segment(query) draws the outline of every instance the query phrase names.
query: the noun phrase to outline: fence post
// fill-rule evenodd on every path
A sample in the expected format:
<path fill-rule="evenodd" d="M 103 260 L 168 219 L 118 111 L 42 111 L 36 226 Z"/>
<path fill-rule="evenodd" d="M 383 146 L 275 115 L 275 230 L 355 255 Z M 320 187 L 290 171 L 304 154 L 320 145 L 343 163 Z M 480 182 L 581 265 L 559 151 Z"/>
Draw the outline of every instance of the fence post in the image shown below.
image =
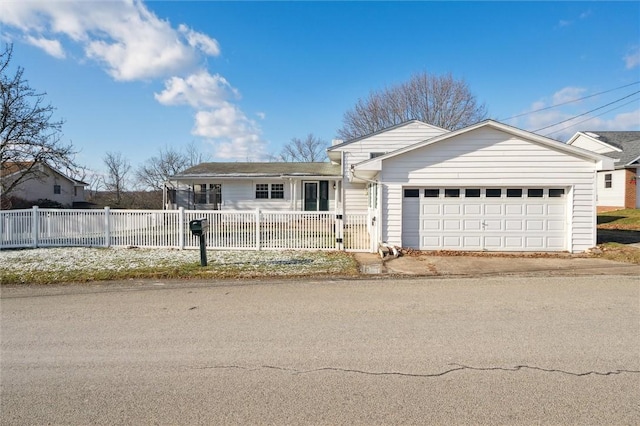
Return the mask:
<path fill-rule="evenodd" d="M 33 206 L 32 209 L 32 235 L 33 247 L 36 248 L 38 247 L 39 231 L 39 210 L 38 206 Z"/>
<path fill-rule="evenodd" d="M 261 231 L 260 227 L 261 223 L 260 217 L 261 215 L 260 210 L 261 209 L 257 208 L 255 214 L 256 232 L 255 230 L 256 250 L 261 250 L 261 246 L 260 235 Z"/>
<path fill-rule="evenodd" d="M 336 247 L 335 245 L 336 250 L 344 250 L 344 214 L 335 214 L 335 229 Z"/>
<path fill-rule="evenodd" d="M 179 248 L 181 251 L 185 247 L 184 228 L 185 212 L 184 207 L 179 207 L 178 212 L 178 224 L 179 238 L 178 236 L 179 244 Z"/>
<path fill-rule="evenodd" d="M 110 247 L 110 208 L 107 206 L 108 207 L 104 207 L 105 217 L 104 221 L 105 229 L 105 247 Z"/>

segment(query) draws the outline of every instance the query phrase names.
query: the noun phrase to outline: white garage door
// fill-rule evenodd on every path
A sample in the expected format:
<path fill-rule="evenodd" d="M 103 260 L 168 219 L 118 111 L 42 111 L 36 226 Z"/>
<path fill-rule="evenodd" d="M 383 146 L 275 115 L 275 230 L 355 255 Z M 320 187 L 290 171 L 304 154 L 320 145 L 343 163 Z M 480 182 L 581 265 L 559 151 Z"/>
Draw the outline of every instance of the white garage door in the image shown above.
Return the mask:
<path fill-rule="evenodd" d="M 426 250 L 478 250 L 501 251 L 559 251 L 566 250 L 566 234 L 567 200 L 565 188 L 404 188 L 403 201 L 403 246 Z"/>

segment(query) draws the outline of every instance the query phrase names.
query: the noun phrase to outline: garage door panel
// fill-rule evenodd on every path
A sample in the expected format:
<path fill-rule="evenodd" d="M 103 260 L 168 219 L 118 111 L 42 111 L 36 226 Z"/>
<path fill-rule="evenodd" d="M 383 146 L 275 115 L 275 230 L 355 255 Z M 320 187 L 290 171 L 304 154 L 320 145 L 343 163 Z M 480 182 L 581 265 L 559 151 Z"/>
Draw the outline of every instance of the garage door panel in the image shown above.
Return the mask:
<path fill-rule="evenodd" d="M 504 242 L 505 240 L 505 248 L 514 249 L 520 249 L 524 247 L 523 242 L 523 237 L 517 236 L 506 236 Z"/>
<path fill-rule="evenodd" d="M 518 204 L 516 205 L 506 205 L 505 208 L 505 213 L 507 216 L 516 215 L 522 215 L 524 210 L 522 205 Z"/>
<path fill-rule="evenodd" d="M 441 221 L 436 219 L 435 220 L 429 219 L 424 219 L 426 220 L 422 220 L 422 228 L 425 230 L 429 231 L 440 230 L 441 228 Z"/>
<path fill-rule="evenodd" d="M 467 204 L 463 205 L 463 211 L 465 215 L 481 215 L 482 213 L 482 206 L 479 204 Z"/>
<path fill-rule="evenodd" d="M 563 204 L 553 205 L 555 204 L 551 204 L 547 206 L 547 214 L 552 215 L 564 215 L 565 213 L 565 205 Z"/>
<path fill-rule="evenodd" d="M 502 205 L 500 204 L 485 204 L 485 214 L 488 215 L 501 215 L 502 213 Z"/>
<path fill-rule="evenodd" d="M 506 220 L 505 223 L 505 229 L 508 231 L 520 231 L 523 229 L 523 225 L 522 220 Z"/>
<path fill-rule="evenodd" d="M 463 221 L 463 230 L 468 231 L 480 231 L 482 228 L 482 224 L 480 220 L 476 219 L 466 219 L 464 220 Z"/>
<path fill-rule="evenodd" d="M 484 227 L 484 231 L 502 231 L 503 229 L 503 221 L 501 220 L 485 220 L 484 222 L 483 220 Z"/>
<path fill-rule="evenodd" d="M 437 204 L 423 204 L 422 207 L 422 213 L 426 215 L 432 215 L 430 214 L 436 215 L 440 215 L 441 213 L 441 205 Z"/>
<path fill-rule="evenodd" d="M 444 236 L 443 240 L 443 244 L 444 248 L 461 248 L 462 246 L 461 242 L 462 238 L 461 236 Z"/>
<path fill-rule="evenodd" d="M 481 245 L 482 237 L 480 236 L 464 236 L 463 239 L 463 245 L 464 249 L 470 250 L 471 249 L 482 249 L 482 243 Z"/>
<path fill-rule="evenodd" d="M 526 226 L 526 230 L 529 231 L 540 231 L 544 230 L 544 221 L 542 220 L 525 220 Z"/>
<path fill-rule="evenodd" d="M 502 237 L 496 236 L 485 236 L 484 239 L 484 244 L 485 248 L 490 249 L 498 249 L 502 247 L 503 246 L 502 241 Z"/>
<path fill-rule="evenodd" d="M 529 248 L 534 248 L 543 249 L 544 247 L 544 240 L 546 240 L 542 237 L 527 237 L 526 240 L 526 247 Z"/>
<path fill-rule="evenodd" d="M 441 241 L 440 237 L 436 236 L 425 236 L 423 237 L 422 238 L 422 248 L 425 249 L 438 249 L 442 247 Z"/>
<path fill-rule="evenodd" d="M 486 189 L 481 189 L 480 196 L 465 198 L 465 188 L 460 188 L 461 197 L 443 197 L 445 191 L 441 188 L 439 192 L 440 197 L 424 197 L 425 192 L 420 189 L 420 197 L 407 197 L 403 203 L 403 245 L 423 249 L 433 250 L 444 249 L 467 250 L 517 251 L 534 250 L 566 250 L 567 238 L 566 226 L 567 197 L 548 197 L 549 189 L 544 189 L 544 196 L 528 197 L 532 192 L 524 188 L 521 193 L 522 197 L 506 197 L 507 191 L 503 188 L 501 198 L 486 197 Z M 406 210 L 411 209 L 412 215 Z"/>
<path fill-rule="evenodd" d="M 529 215 L 543 215 L 545 212 L 544 205 L 540 204 L 528 204 L 530 205 L 526 205 L 526 214 Z"/>
<path fill-rule="evenodd" d="M 548 220 L 547 223 L 547 229 L 551 231 L 562 231 L 564 230 L 565 222 L 560 220 Z"/>
<path fill-rule="evenodd" d="M 547 239 L 547 248 L 549 249 L 558 250 L 562 250 L 565 248 L 564 239 L 563 237 L 550 237 L 548 238 Z"/>
<path fill-rule="evenodd" d="M 444 220 L 443 223 L 443 229 L 448 231 L 455 230 L 461 230 L 462 228 L 461 224 L 461 220 Z"/>
<path fill-rule="evenodd" d="M 443 207 L 443 211 L 445 215 L 459 215 L 461 212 L 461 205 L 457 204 L 445 204 Z"/>

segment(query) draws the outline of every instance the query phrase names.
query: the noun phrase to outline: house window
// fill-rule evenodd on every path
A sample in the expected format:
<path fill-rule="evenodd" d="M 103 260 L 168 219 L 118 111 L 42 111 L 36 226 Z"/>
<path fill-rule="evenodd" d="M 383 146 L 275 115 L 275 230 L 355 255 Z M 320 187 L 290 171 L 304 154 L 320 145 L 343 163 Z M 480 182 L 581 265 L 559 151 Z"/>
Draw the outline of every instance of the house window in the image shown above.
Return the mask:
<path fill-rule="evenodd" d="M 404 197 L 407 198 L 418 198 L 420 193 L 419 189 L 404 189 Z"/>
<path fill-rule="evenodd" d="M 424 197 L 432 198 L 435 197 L 435 198 L 439 197 L 439 194 L 440 190 L 438 189 L 424 189 Z"/>
<path fill-rule="evenodd" d="M 501 189 L 493 188 L 487 188 L 485 193 L 487 198 L 500 198 L 502 194 L 502 190 Z"/>
<path fill-rule="evenodd" d="M 549 190 L 549 197 L 552 198 L 556 198 L 564 196 L 565 190 L 561 188 L 552 188 L 550 189 Z"/>
<path fill-rule="evenodd" d="M 256 184 L 256 199 L 268 199 L 269 197 L 269 184 Z"/>
<path fill-rule="evenodd" d="M 370 160 L 371 159 L 378 157 L 379 157 L 385 154 L 386 153 L 380 152 L 371 152 L 369 158 L 370 156 Z"/>
<path fill-rule="evenodd" d="M 610 173 L 608 173 L 604 175 L 604 187 L 607 188 L 612 188 L 612 174 Z"/>
<path fill-rule="evenodd" d="M 460 196 L 460 189 L 445 189 L 445 198 L 456 198 Z"/>
<path fill-rule="evenodd" d="M 517 198 L 522 197 L 522 189 L 516 189 L 511 188 L 507 189 L 507 197 L 512 198 Z"/>
<path fill-rule="evenodd" d="M 74 187 L 74 196 L 77 197 L 78 195 L 78 187 Z"/>
<path fill-rule="evenodd" d="M 280 183 L 276 183 L 278 184 L 271 184 L 271 198 L 274 199 L 284 199 L 284 184 Z"/>
<path fill-rule="evenodd" d="M 54 190 L 53 188 L 54 194 L 61 194 L 61 186 L 59 185 L 54 185 Z"/>

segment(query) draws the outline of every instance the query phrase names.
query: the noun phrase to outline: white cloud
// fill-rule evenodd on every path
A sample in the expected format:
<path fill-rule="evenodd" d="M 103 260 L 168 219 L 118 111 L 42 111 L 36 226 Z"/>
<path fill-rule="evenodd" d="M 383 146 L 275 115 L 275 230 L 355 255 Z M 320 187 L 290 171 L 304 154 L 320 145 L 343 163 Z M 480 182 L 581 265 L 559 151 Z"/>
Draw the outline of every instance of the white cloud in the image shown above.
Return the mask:
<path fill-rule="evenodd" d="M 552 97 L 552 104 L 557 105 L 561 103 L 570 102 L 575 100 L 581 98 L 586 91 L 586 89 L 577 87 L 566 87 L 554 93 Z"/>
<path fill-rule="evenodd" d="M 219 159 L 255 160 L 264 157 L 266 143 L 261 136 L 261 130 L 255 121 L 249 119 L 239 107 L 229 101 L 239 98 L 239 92 L 223 77 L 203 70 L 197 71 L 203 56 L 220 56 L 220 46 L 216 40 L 183 24 L 174 27 L 166 20 L 160 19 L 139 0 L 99 1 L 78 0 L 72 1 L 28 1 L 4 2 L 0 0 L 0 24 L 8 36 L 19 36 L 53 56 L 64 57 L 63 43 L 75 43 L 83 49 L 86 57 L 102 65 L 107 73 L 118 81 L 148 80 L 158 78 L 165 79 L 163 91 L 154 94 L 156 100 L 163 105 L 187 105 L 195 109 L 195 121 L 192 134 L 205 138 L 216 147 Z"/>
<path fill-rule="evenodd" d="M 218 42 L 204 34 L 196 32 L 192 30 L 182 23 L 179 27 L 179 31 L 184 34 L 187 38 L 188 42 L 192 47 L 197 48 L 201 50 L 205 53 L 211 56 L 218 56 L 220 53 L 220 48 Z"/>
<path fill-rule="evenodd" d="M 162 104 L 167 105 L 189 105 L 194 108 L 205 108 L 218 107 L 222 105 L 231 97 L 239 97 L 238 91 L 230 85 L 226 79 L 218 74 L 212 75 L 205 71 L 201 71 L 185 78 L 177 77 L 173 77 L 165 81 L 165 88 L 162 92 L 154 94 L 156 100 Z"/>
<path fill-rule="evenodd" d="M 259 119 L 264 120 L 266 117 L 266 113 L 262 112 L 256 112 L 256 115 Z"/>
<path fill-rule="evenodd" d="M 181 25 L 179 31 L 172 28 L 169 22 L 161 19 L 147 9 L 142 2 L 135 0 L 101 2 L 85 1 L 62 2 L 51 1 L 0 2 L 0 22 L 11 29 L 35 40 L 44 39 L 51 41 L 65 37 L 80 44 L 87 57 L 101 63 L 114 79 L 124 81 L 164 77 L 192 68 L 196 63 L 200 54 L 218 56 L 220 50 L 216 40 Z M 50 54 L 56 55 L 56 50 L 46 50 Z"/>
<path fill-rule="evenodd" d="M 628 54 L 624 56 L 625 65 L 626 69 L 633 69 L 639 66 L 640 66 L 640 47 L 636 46 L 630 50 Z"/>
<path fill-rule="evenodd" d="M 216 149 L 216 157 L 225 160 L 252 161 L 264 158 L 266 143 L 261 137 L 261 131 L 258 125 L 247 117 L 237 106 L 228 103 L 218 109 L 206 111 L 197 111 L 195 119 L 195 125 L 192 134 L 206 138 L 212 142 Z"/>
<path fill-rule="evenodd" d="M 66 56 L 61 44 L 58 40 L 53 40 L 47 39 L 42 37 L 38 38 L 31 36 L 27 36 L 25 39 L 28 43 L 39 48 L 43 50 L 47 53 L 52 56 L 63 60 Z"/>

